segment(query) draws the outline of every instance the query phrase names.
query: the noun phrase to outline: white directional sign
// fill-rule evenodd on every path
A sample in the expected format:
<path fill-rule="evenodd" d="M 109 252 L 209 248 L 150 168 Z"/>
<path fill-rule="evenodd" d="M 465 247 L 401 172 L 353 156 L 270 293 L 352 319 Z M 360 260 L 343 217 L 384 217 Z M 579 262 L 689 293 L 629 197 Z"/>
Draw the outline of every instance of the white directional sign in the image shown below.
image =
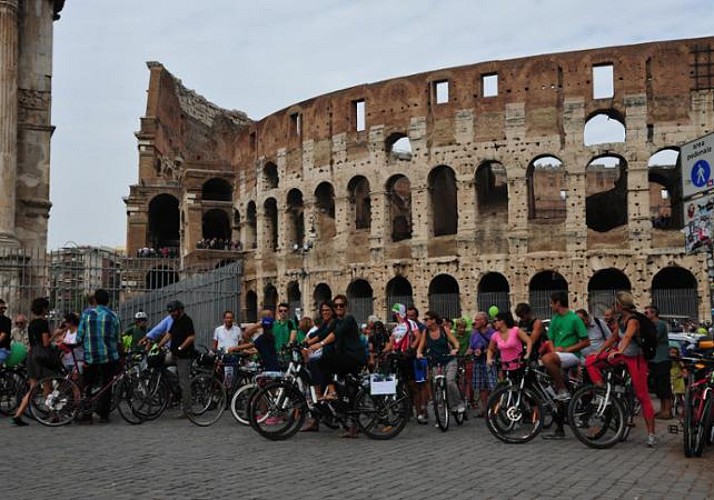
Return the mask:
<path fill-rule="evenodd" d="M 683 195 L 685 199 L 714 188 L 714 132 L 696 140 L 683 145 L 681 149 L 681 164 Z"/>

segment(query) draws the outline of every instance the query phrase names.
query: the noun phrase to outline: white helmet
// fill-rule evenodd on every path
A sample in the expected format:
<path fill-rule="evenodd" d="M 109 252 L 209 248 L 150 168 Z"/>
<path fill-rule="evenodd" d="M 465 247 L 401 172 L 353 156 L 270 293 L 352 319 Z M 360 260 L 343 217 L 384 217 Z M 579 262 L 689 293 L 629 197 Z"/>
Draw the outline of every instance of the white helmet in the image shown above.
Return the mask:
<path fill-rule="evenodd" d="M 140 311 L 135 314 L 135 320 L 145 320 L 147 319 L 147 315 L 145 312 L 141 311 Z"/>

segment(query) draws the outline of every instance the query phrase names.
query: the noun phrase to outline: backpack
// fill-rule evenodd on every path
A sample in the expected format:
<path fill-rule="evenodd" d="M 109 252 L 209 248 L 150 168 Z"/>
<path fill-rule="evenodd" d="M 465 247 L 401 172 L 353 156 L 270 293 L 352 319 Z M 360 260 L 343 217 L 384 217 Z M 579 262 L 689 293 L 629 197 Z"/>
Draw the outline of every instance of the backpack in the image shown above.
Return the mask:
<path fill-rule="evenodd" d="M 655 357 L 657 346 L 657 329 L 655 324 L 647 317 L 642 313 L 635 311 L 632 316 L 637 319 L 640 325 L 638 334 L 635 335 L 635 339 L 637 343 L 641 348 L 644 354 L 645 359 L 650 360 Z"/>

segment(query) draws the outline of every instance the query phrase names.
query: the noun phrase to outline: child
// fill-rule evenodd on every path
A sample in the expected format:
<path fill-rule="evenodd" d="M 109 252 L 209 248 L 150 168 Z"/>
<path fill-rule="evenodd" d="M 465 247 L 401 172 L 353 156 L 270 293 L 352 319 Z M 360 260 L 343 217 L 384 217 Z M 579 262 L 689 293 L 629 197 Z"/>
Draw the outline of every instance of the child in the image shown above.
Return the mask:
<path fill-rule="evenodd" d="M 669 353 L 670 353 L 671 365 L 670 373 L 674 403 L 675 415 L 683 406 L 685 387 L 685 373 L 684 366 L 680 359 L 680 352 L 678 347 L 671 347 Z"/>

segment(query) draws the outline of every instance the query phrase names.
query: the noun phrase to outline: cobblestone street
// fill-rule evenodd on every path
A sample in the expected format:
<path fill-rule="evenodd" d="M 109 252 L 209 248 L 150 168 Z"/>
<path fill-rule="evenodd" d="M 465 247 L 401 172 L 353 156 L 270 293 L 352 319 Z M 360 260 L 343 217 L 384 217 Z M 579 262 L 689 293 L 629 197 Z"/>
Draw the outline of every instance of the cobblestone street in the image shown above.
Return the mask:
<path fill-rule="evenodd" d="M 668 435 L 664 423 L 658 422 L 659 445 L 653 450 L 645 448 L 641 421 L 627 442 L 605 451 L 589 450 L 568 432 L 565 441 L 545 441 L 539 437 L 524 445 L 505 445 L 491 436 L 482 419 L 470 419 L 461 427 L 452 426 L 446 434 L 433 427 L 410 423 L 402 434 L 392 441 L 339 440 L 337 431 L 299 434 L 286 442 L 269 442 L 250 429 L 238 425 L 227 412 L 215 426 L 201 429 L 184 420 L 167 417 L 132 427 L 115 416 L 109 425 L 74 425 L 53 429 L 35 423 L 25 428 L 14 428 L 4 419 L 0 433 L 3 452 L 0 493 L 2 500 L 54 498 L 231 498 L 272 500 L 282 498 L 355 499 L 400 499 L 549 498 L 704 499 L 714 497 L 711 469 L 714 449 L 706 449 L 702 459 L 684 459 L 681 447 L 681 435 Z"/>

